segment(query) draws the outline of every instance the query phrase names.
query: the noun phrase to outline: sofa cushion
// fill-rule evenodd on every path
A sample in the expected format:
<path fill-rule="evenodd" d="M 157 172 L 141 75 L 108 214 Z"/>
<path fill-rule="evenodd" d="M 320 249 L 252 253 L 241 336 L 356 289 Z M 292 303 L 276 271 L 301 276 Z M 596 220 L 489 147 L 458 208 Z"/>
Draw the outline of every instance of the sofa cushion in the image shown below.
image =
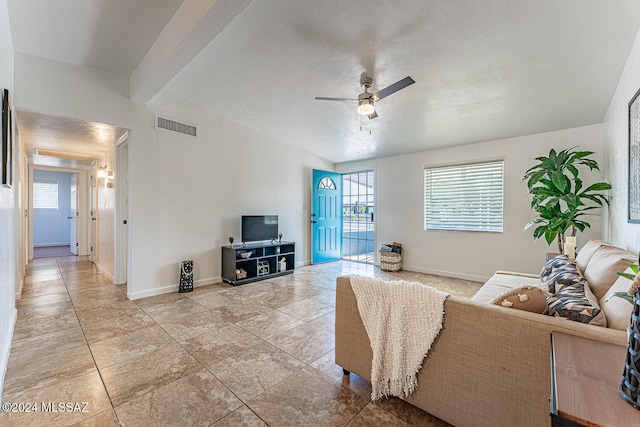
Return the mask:
<path fill-rule="evenodd" d="M 612 246 L 600 246 L 593 255 L 585 268 L 584 275 L 588 282 L 590 287 L 597 299 L 601 299 L 607 292 L 611 286 L 619 277 L 615 272 L 621 272 L 626 270 L 631 263 L 637 262 L 637 257 L 633 254 L 623 249 Z"/>
<path fill-rule="evenodd" d="M 545 286 L 549 293 L 554 294 L 564 287 L 583 282 L 584 278 L 579 272 L 575 263 L 571 261 L 570 262 L 566 256 L 562 255 L 549 260 L 546 265 L 555 263 L 555 267 L 543 268 L 541 277 L 541 281 Z"/>
<path fill-rule="evenodd" d="M 578 268 L 580 272 L 584 275 L 584 272 L 588 264 L 592 257 L 599 248 L 603 246 L 610 246 L 612 245 L 601 240 L 590 240 L 577 253 L 575 261 Z"/>
<path fill-rule="evenodd" d="M 606 318 L 603 312 L 599 306 L 597 300 L 591 291 L 587 282 L 584 278 L 577 282 L 563 287 L 548 299 L 549 314 L 558 317 L 563 317 L 571 320 L 598 326 L 606 326 Z"/>
<path fill-rule="evenodd" d="M 515 288 L 525 285 L 539 285 L 540 281 L 538 277 L 526 275 L 520 275 L 516 273 L 504 272 L 496 272 L 477 292 L 471 299 L 472 301 L 487 303 L 491 300 Z"/>
<path fill-rule="evenodd" d="M 626 330 L 630 325 L 630 320 L 633 307 L 628 301 L 618 297 L 612 297 L 611 295 L 617 292 L 627 292 L 633 282 L 626 278 L 619 276 L 618 278 L 603 297 L 599 301 L 601 307 L 606 317 L 608 327 L 613 329 Z M 630 268 L 627 268 L 626 273 L 635 274 Z"/>
<path fill-rule="evenodd" d="M 546 313 L 548 309 L 547 298 L 543 290 L 540 286 L 526 285 L 512 289 L 493 299 L 489 303 L 509 308 L 517 309 L 542 314 Z"/>

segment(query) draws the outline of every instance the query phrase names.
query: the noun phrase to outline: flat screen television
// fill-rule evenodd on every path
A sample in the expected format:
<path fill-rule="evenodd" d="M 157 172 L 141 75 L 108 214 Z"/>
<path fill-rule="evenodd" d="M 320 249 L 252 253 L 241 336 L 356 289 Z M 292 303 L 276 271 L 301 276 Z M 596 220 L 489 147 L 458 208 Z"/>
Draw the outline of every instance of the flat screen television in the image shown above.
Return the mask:
<path fill-rule="evenodd" d="M 242 241 L 245 242 L 262 241 L 276 239 L 278 238 L 278 215 L 242 215 Z"/>

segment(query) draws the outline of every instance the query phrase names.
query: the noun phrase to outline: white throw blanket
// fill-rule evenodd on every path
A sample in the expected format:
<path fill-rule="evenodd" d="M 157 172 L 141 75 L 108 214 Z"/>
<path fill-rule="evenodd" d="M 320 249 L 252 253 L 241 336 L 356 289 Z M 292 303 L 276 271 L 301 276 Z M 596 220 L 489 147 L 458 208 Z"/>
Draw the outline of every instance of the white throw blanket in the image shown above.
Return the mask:
<path fill-rule="evenodd" d="M 351 276 L 351 284 L 355 294 L 359 311 L 371 343 L 373 358 L 371 375 L 372 391 L 372 400 L 390 396 L 406 397 L 417 388 L 417 374 L 432 344 L 442 327 L 444 316 L 444 301 L 449 294 L 417 282 L 395 281 L 385 281 L 380 279 L 357 276 Z"/>

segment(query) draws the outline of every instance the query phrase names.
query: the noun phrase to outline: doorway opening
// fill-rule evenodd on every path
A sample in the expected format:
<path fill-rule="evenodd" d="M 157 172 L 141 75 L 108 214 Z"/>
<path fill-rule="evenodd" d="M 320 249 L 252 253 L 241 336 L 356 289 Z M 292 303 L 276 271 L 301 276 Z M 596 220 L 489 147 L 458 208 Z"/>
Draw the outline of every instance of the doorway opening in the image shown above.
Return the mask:
<path fill-rule="evenodd" d="M 375 175 L 374 170 L 361 171 L 342 174 L 343 178 L 343 218 L 342 259 L 372 264 L 375 262 L 375 216 L 374 212 L 375 206 Z"/>
<path fill-rule="evenodd" d="M 33 258 L 68 256 L 77 255 L 78 251 L 77 226 L 77 173 L 54 170 L 34 169 L 31 182 L 33 230 Z"/>

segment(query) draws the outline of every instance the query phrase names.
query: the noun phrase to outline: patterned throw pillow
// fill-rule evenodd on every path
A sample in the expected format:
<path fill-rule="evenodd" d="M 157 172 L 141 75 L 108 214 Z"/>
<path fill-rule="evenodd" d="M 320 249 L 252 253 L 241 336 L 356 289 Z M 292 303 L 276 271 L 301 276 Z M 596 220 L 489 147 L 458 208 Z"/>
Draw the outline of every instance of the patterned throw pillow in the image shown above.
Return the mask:
<path fill-rule="evenodd" d="M 574 285 L 587 282 L 580 272 L 579 272 L 575 262 L 571 261 L 564 255 L 560 255 L 548 261 L 540 274 L 540 281 L 547 287 L 548 291 L 554 294 L 566 286 Z"/>
<path fill-rule="evenodd" d="M 595 298 L 589 288 L 586 279 L 582 278 L 577 282 L 563 287 L 548 299 L 549 315 L 553 315 L 557 317 L 563 317 L 575 321 L 600 326 L 606 326 L 606 319 Z"/>
<path fill-rule="evenodd" d="M 571 262 L 566 255 L 559 255 L 550 259 L 545 263 L 540 273 L 541 278 L 548 276 L 554 271 L 559 268 Z"/>
<path fill-rule="evenodd" d="M 523 286 L 512 289 L 497 297 L 489 301 L 490 304 L 499 305 L 503 307 L 543 314 L 547 313 L 547 298 L 542 288 L 534 285 L 523 285 Z"/>

